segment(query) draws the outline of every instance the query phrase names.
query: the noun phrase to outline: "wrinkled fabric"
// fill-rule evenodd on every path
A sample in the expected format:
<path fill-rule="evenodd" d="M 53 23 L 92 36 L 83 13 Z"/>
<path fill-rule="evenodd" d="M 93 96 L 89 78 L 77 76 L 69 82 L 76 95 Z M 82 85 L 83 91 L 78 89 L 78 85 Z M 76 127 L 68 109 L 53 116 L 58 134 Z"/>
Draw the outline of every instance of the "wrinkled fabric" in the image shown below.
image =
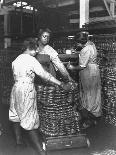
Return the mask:
<path fill-rule="evenodd" d="M 87 42 L 87 43 L 83 49 L 81 51 L 79 57 L 79 65 L 85 67 L 84 69 L 80 71 L 80 95 L 82 107 L 86 109 L 91 112 L 91 113 L 97 117 L 101 116 L 102 111 L 101 106 L 101 85 L 100 74 L 99 67 L 96 62 L 97 56 L 97 51 L 94 44 L 90 42 Z"/>
<path fill-rule="evenodd" d="M 11 97 L 11 104 L 9 112 L 9 119 L 14 122 L 20 122 L 20 124 L 24 129 L 29 130 L 35 129 L 39 127 L 39 116 L 37 112 L 36 93 L 34 86 L 32 83 L 29 83 L 24 81 L 20 81 L 15 84 L 12 90 Z"/>
<path fill-rule="evenodd" d="M 56 50 L 54 50 L 51 46 L 47 45 L 43 48 L 44 49 L 40 51 L 38 48 L 39 54 L 45 54 L 50 56 L 50 61 L 52 62 L 53 66 L 51 65 L 50 69 L 50 73 L 54 76 L 56 76 L 55 72 L 58 70 L 63 74 L 61 75 L 67 76 L 65 77 L 69 76 L 69 74 L 63 64 L 60 60 L 58 56 L 58 52 L 57 54 Z M 54 69 L 53 67 L 54 65 Z"/>
<path fill-rule="evenodd" d="M 12 68 L 15 82 L 11 92 L 10 103 L 9 116 L 9 120 L 15 122 L 20 122 L 21 127 L 27 130 L 37 129 L 39 126 L 39 115 L 37 110 L 36 91 L 34 85 L 34 81 L 35 73 L 40 76 L 47 80 L 51 79 L 50 78 L 50 74 L 45 71 L 44 70 L 39 62 L 33 57 L 27 54 L 22 54 L 16 58 L 12 63 Z"/>

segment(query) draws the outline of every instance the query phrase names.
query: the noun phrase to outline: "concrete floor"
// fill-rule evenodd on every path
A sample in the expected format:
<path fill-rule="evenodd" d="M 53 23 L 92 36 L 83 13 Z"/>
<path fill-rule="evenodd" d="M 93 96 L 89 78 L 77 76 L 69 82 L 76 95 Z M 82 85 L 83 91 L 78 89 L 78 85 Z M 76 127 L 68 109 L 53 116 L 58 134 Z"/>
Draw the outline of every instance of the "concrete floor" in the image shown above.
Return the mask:
<path fill-rule="evenodd" d="M 90 147 L 81 148 L 71 149 L 56 151 L 50 151 L 46 154 L 49 155 L 107 155 L 116 155 L 115 150 L 116 152 L 116 127 L 110 126 L 112 125 L 105 124 L 103 120 L 102 120 L 94 127 L 90 128 L 86 130 L 86 134 L 89 139 L 91 144 Z M 20 148 L 16 147 L 14 138 L 13 137 L 12 130 L 10 124 L 8 120 L 8 106 L 4 105 L 0 106 L 0 120 L 3 129 L 2 134 L 0 137 L 0 155 L 36 155 L 36 153 L 34 149 L 30 146 L 28 146 L 24 148 Z"/>

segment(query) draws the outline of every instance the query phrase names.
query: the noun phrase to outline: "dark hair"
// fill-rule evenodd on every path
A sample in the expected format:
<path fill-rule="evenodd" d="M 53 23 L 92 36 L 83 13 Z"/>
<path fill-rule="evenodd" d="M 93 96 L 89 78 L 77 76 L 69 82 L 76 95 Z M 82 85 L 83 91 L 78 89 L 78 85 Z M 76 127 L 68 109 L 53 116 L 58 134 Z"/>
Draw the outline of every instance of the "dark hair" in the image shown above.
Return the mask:
<path fill-rule="evenodd" d="M 48 32 L 50 35 L 51 36 L 52 35 L 52 31 L 50 29 L 46 28 L 44 29 L 40 29 L 38 35 L 38 37 L 39 39 L 44 32 Z"/>
<path fill-rule="evenodd" d="M 77 40 L 76 38 L 77 42 L 83 43 L 81 44 L 85 44 L 88 40 L 88 37 L 89 33 L 87 32 L 79 32 L 81 33 L 77 34 Z"/>
<path fill-rule="evenodd" d="M 94 40 L 93 35 L 88 35 L 88 40 L 93 41 Z"/>
<path fill-rule="evenodd" d="M 36 50 L 37 48 L 37 42 L 35 38 L 28 38 L 24 41 L 23 46 L 23 51 L 27 49 L 28 48 L 30 50 Z"/>

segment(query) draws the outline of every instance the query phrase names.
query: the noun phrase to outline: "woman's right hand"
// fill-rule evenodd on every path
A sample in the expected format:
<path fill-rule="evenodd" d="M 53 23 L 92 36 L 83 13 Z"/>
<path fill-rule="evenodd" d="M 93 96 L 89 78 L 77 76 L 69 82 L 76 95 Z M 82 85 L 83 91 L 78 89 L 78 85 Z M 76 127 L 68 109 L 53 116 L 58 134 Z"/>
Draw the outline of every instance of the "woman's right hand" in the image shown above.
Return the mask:
<path fill-rule="evenodd" d="M 67 65 L 67 69 L 73 70 L 71 69 L 73 69 L 73 65 L 70 64 L 70 61 Z"/>
<path fill-rule="evenodd" d="M 67 91 L 71 90 L 71 84 L 70 83 L 66 83 L 62 82 L 60 86 L 63 88 L 61 89 L 65 89 L 63 90 Z"/>
<path fill-rule="evenodd" d="M 66 83 L 62 82 L 61 85 L 62 89 L 64 89 L 66 91 L 74 90 L 77 86 L 78 85 L 74 82 L 70 82 Z"/>

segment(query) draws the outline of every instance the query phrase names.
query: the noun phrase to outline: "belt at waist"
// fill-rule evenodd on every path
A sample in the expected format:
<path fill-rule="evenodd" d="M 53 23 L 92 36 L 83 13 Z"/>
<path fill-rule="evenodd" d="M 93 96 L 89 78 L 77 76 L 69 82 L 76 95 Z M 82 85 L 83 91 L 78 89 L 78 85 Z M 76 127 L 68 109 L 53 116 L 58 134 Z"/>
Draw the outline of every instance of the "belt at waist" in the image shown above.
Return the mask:
<path fill-rule="evenodd" d="M 89 63 L 87 64 L 89 65 L 97 65 L 97 63 L 93 62 Z"/>

